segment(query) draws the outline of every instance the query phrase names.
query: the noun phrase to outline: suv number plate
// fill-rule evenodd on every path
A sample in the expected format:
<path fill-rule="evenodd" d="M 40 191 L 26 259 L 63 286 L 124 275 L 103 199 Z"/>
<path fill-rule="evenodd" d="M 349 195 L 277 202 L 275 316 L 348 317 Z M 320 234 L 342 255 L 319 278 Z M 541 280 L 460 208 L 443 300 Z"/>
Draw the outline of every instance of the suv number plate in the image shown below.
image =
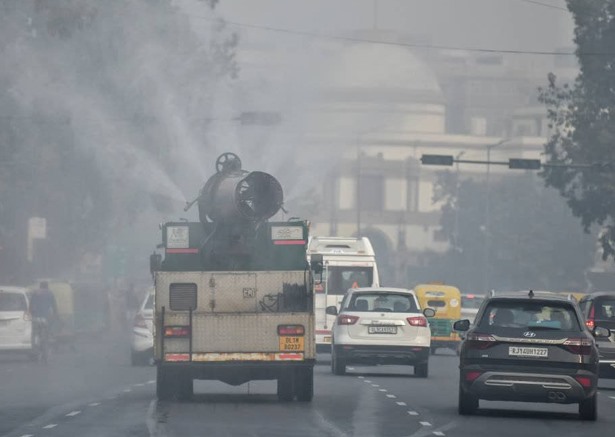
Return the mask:
<path fill-rule="evenodd" d="M 397 326 L 368 326 L 368 333 L 371 334 L 397 334 Z"/>
<path fill-rule="evenodd" d="M 548 358 L 548 348 L 527 347 L 509 346 L 509 356 L 523 357 L 542 358 Z"/>

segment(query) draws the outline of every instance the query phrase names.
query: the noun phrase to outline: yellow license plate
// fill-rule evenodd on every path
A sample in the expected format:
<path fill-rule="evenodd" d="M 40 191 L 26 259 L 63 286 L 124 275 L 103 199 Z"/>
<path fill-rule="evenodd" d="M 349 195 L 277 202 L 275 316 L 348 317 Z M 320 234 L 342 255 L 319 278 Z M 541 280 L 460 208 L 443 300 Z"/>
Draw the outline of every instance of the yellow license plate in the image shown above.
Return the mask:
<path fill-rule="evenodd" d="M 304 351 L 304 337 L 281 336 L 283 337 L 279 337 L 279 347 L 281 351 Z"/>

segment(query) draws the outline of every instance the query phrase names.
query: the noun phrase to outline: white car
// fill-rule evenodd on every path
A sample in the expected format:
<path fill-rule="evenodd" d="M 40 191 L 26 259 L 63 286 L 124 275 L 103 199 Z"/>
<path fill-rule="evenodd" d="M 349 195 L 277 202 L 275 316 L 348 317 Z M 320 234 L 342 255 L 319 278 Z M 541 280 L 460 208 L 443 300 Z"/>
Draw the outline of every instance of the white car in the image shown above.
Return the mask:
<path fill-rule="evenodd" d="M 350 289 L 341 302 L 339 313 L 335 306 L 327 307 L 327 314 L 336 315 L 336 320 L 332 328 L 332 372 L 337 375 L 344 375 L 348 364 L 362 364 L 367 365 L 386 364 L 409 365 L 414 366 L 414 375 L 427 378 L 430 352 L 431 332 L 426 317 L 432 317 L 436 313 L 430 307 L 422 311 L 413 291 L 404 289 L 379 287 Z"/>
<path fill-rule="evenodd" d="M 11 351 L 33 353 L 32 330 L 32 320 L 29 311 L 29 303 L 28 292 L 27 288 L 8 286 L 0 286 L 0 351 Z"/>
<path fill-rule="evenodd" d="M 133 323 L 133 329 L 131 337 L 131 363 L 133 366 L 148 365 L 153 357 L 153 347 L 154 343 L 153 336 L 153 323 L 154 301 L 154 290 L 152 287 L 148 292 L 135 315 Z"/>

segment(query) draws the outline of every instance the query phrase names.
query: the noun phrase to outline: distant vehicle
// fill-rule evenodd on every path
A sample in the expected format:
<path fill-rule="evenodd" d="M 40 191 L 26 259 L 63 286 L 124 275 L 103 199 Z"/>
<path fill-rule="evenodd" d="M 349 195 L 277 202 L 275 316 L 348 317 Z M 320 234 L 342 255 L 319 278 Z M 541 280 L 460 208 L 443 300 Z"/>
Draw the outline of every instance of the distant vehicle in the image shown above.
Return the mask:
<path fill-rule="evenodd" d="M 478 408 L 480 399 L 488 400 L 555 403 L 565 404 L 578 403 L 580 416 L 585 420 L 597 420 L 598 349 L 593 337 L 606 338 L 611 334 L 607 328 L 595 327 L 591 333 L 583 323 L 583 318 L 578 306 L 574 301 L 553 293 L 535 293 L 531 291 L 496 294 L 489 296 L 477 315 L 474 326 L 467 319 L 455 322 L 454 329 L 467 333 L 461 346 L 458 412 L 463 415 L 471 414 Z"/>
<path fill-rule="evenodd" d="M 411 290 L 392 288 L 361 288 L 349 290 L 342 301 L 339 313 L 336 306 L 327 306 L 327 314 L 337 317 L 333 327 L 332 360 L 332 372 L 337 375 L 345 374 L 347 364 L 361 364 L 365 365 L 388 364 L 409 365 L 414 366 L 414 374 L 420 377 L 428 377 L 431 334 L 426 317 L 434 316 L 435 311 L 431 309 L 421 310 L 415 295 Z"/>
<path fill-rule="evenodd" d="M 35 353 L 35 347 L 33 342 L 32 321 L 29 311 L 29 307 L 28 288 L 9 286 L 0 286 L 0 352 L 24 352 L 34 357 Z"/>
<path fill-rule="evenodd" d="M 336 317 L 327 316 L 325 309 L 329 306 L 338 306 L 349 288 L 370 287 L 379 287 L 379 278 L 375 253 L 370 241 L 367 237 L 356 238 L 352 237 L 328 237 L 316 236 L 311 238 L 308 244 L 308 262 L 312 255 L 318 254 L 323 256 L 324 270 L 321 281 L 319 276 L 314 284 L 314 300 L 316 345 L 318 350 L 329 352 L 331 341 L 331 329 Z"/>
<path fill-rule="evenodd" d="M 153 357 L 154 340 L 153 339 L 153 325 L 154 303 L 155 289 L 151 287 L 142 302 L 134 317 L 131 339 L 131 364 L 134 366 L 149 364 Z"/>
<path fill-rule="evenodd" d="M 438 348 L 447 348 L 457 352 L 461 338 L 458 333 L 453 330 L 453 323 L 461 318 L 461 294 L 458 288 L 438 282 L 424 284 L 418 284 L 413 288 L 422 308 L 433 308 L 436 312 L 435 316 L 429 320 L 432 338 L 431 341 L 431 353 L 435 354 Z"/>
<path fill-rule="evenodd" d="M 615 292 L 595 292 L 586 295 L 580 300 L 579 304 L 585 318 L 585 324 L 591 330 L 597 327 L 607 328 L 612 331 L 610 337 L 606 338 L 597 338 L 599 349 L 600 377 L 605 378 L 615 379 L 615 332 Z"/>
<path fill-rule="evenodd" d="M 469 294 L 461 294 L 461 319 L 469 319 L 472 323 L 481 305 L 485 298 L 485 295 Z"/>

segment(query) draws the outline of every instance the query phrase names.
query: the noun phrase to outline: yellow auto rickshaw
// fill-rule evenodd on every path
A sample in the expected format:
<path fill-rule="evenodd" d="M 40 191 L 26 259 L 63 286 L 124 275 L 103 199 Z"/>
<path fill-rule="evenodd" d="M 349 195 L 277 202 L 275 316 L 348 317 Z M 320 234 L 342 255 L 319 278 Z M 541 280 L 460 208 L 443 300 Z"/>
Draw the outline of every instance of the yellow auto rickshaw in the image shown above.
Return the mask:
<path fill-rule="evenodd" d="M 461 318 L 461 294 L 459 289 L 453 286 L 440 283 L 429 283 L 425 284 L 418 284 L 413 289 L 422 308 L 433 308 L 436 312 L 435 316 L 429 319 L 431 334 L 431 353 L 434 354 L 438 348 L 448 348 L 458 353 L 458 349 L 461 339 L 458 333 L 453 330 L 453 323 Z"/>

